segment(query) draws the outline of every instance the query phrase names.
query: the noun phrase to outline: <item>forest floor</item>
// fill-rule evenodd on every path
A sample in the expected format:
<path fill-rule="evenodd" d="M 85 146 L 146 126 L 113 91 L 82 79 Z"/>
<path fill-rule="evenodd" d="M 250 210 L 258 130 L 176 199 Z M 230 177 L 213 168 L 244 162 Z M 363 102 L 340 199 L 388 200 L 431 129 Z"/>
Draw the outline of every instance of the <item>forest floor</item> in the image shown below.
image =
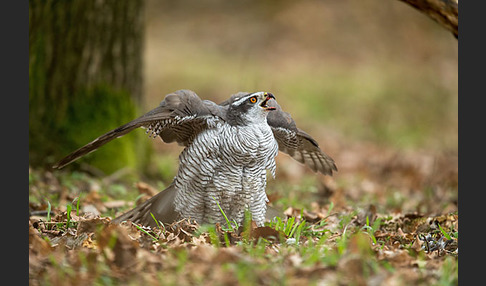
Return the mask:
<path fill-rule="evenodd" d="M 458 278 L 457 154 L 433 154 L 416 151 L 398 151 L 365 144 L 332 146 L 339 171 L 334 177 L 320 176 L 294 166 L 286 156 L 278 156 L 277 180 L 269 180 L 267 191 L 272 205 L 284 211 L 285 217 L 268 223 L 263 227 L 257 227 L 249 220 L 243 225 L 230 224 L 201 226 L 185 219 L 171 225 L 148 228 L 128 222 L 119 225 L 109 224 L 112 218 L 133 206 L 134 201 L 143 201 L 163 188 L 164 182 L 154 182 L 127 175 L 131 171 L 123 170 L 109 176 L 95 176 L 85 172 L 63 170 L 54 172 L 29 168 L 29 285 L 87 284 L 108 285 L 122 284 L 169 285 L 432 285 L 457 285 Z"/>

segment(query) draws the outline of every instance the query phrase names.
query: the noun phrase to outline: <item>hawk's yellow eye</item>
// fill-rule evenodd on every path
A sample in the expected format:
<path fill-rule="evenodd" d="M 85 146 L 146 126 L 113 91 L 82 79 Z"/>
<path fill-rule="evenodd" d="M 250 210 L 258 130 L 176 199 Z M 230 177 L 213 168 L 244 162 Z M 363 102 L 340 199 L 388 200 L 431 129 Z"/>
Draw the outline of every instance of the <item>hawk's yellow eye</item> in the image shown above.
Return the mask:
<path fill-rule="evenodd" d="M 256 97 L 252 97 L 249 99 L 251 103 L 256 103 L 257 101 Z"/>

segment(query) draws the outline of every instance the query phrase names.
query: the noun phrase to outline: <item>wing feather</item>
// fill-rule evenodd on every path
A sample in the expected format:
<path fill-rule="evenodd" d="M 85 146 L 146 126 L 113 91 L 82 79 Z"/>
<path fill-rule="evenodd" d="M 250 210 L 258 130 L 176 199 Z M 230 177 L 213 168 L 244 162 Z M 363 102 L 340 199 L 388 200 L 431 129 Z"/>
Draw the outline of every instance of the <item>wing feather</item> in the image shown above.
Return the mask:
<path fill-rule="evenodd" d="M 212 102 L 207 100 L 202 101 L 193 91 L 187 90 L 179 90 L 166 96 L 159 106 L 136 119 L 106 133 L 68 155 L 56 163 L 53 167 L 59 169 L 83 156 L 96 150 L 105 144 L 128 133 L 137 128 L 141 127 L 147 129 L 147 133 L 152 137 L 160 136 L 165 143 L 175 142 L 187 146 L 198 133 L 207 128 L 208 119 L 212 118 L 215 119 L 224 117 L 224 107 L 219 106 Z"/>
<path fill-rule="evenodd" d="M 268 116 L 267 121 L 270 126 L 279 145 L 279 151 L 286 153 L 299 162 L 304 164 L 310 168 L 315 172 L 319 172 L 328 175 L 332 175 L 333 171 L 337 171 L 337 166 L 332 158 L 321 150 L 317 142 L 308 134 L 302 130 L 296 127 L 295 121 L 291 117 L 289 113 L 283 111 L 279 105 L 273 100 L 269 101 L 269 105 L 276 107 L 276 110 L 270 112 Z"/>

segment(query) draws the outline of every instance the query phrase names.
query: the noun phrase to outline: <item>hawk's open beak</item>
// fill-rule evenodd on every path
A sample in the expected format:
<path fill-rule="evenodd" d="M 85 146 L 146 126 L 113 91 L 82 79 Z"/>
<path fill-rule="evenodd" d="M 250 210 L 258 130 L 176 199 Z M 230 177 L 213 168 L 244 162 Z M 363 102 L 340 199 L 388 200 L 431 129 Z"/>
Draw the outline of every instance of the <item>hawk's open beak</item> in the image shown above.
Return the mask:
<path fill-rule="evenodd" d="M 276 110 L 276 108 L 271 106 L 267 106 L 267 104 L 270 99 L 274 99 L 275 101 L 275 98 L 273 94 L 265 92 L 264 95 L 265 96 L 266 96 L 265 100 L 263 100 L 260 106 L 264 109 L 268 111 L 272 110 Z"/>

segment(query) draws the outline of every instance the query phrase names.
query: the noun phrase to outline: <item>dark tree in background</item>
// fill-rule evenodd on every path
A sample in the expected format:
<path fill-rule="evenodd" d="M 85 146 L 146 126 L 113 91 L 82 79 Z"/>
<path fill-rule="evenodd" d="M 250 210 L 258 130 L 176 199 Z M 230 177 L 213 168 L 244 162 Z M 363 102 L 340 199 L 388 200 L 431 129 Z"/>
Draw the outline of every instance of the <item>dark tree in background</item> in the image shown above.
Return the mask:
<path fill-rule="evenodd" d="M 42 1 L 29 1 L 29 160 L 31 165 L 48 165 L 107 131 L 131 120 L 140 113 L 138 108 L 142 103 L 142 62 L 144 27 L 143 16 L 144 0 L 105 0 L 61 1 L 52 0 Z M 88 156 L 87 161 L 105 172 L 111 172 L 119 168 L 140 163 L 147 154 L 148 146 L 138 133 L 128 135 L 124 140 L 117 140 L 96 152 L 96 156 Z"/>
<path fill-rule="evenodd" d="M 448 30 L 458 39 L 458 0 L 399 0 L 410 5 L 425 14 L 432 19 L 438 23 L 443 27 Z"/>

